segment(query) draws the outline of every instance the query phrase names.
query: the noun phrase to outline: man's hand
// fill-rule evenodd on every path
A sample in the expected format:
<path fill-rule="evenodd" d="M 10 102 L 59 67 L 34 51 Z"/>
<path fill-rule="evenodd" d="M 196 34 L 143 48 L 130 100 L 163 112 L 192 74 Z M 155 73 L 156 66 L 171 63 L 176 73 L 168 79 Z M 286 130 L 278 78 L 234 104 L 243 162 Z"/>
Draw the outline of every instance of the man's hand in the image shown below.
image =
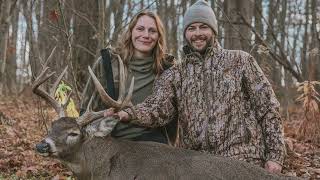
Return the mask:
<path fill-rule="evenodd" d="M 271 161 L 267 161 L 265 164 L 265 169 L 270 172 L 273 173 L 280 174 L 282 169 L 282 166 L 279 164 L 275 162 Z"/>
<path fill-rule="evenodd" d="M 104 115 L 105 117 L 109 117 L 111 116 L 119 119 L 120 121 L 127 122 L 129 121 L 129 114 L 127 112 L 123 111 L 115 112 L 115 109 L 114 108 L 110 108 L 106 110 L 105 109 Z"/>

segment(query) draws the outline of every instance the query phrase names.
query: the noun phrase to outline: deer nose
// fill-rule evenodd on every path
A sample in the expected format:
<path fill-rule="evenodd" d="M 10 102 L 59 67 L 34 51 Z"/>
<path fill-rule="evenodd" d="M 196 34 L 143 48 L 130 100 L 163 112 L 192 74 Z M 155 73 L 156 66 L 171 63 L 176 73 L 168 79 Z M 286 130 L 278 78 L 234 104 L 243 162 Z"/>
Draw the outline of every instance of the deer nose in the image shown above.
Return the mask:
<path fill-rule="evenodd" d="M 36 150 L 40 153 L 48 153 L 50 149 L 50 145 L 49 144 L 45 142 L 40 142 L 42 143 L 36 144 Z"/>

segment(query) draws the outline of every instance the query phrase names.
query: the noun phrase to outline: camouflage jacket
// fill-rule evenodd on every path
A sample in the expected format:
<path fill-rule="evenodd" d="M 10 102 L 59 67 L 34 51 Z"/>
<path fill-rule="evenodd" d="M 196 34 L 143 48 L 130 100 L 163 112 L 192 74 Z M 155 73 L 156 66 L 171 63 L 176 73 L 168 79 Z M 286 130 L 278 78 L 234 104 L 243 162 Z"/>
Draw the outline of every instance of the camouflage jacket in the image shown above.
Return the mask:
<path fill-rule="evenodd" d="M 284 159 L 285 151 L 283 133 L 282 121 L 279 114 L 279 103 L 276 98 L 271 86 L 264 74 L 252 56 L 245 52 L 237 50 L 230 50 L 222 49 L 218 44 L 214 47 L 209 47 L 204 57 L 197 53 L 184 49 L 186 54 L 181 63 L 165 71 L 155 82 L 153 95 L 148 97 L 144 102 L 129 109 L 124 109 L 131 117 L 133 123 L 150 127 L 164 126 L 172 117 L 177 116 L 180 124 L 180 146 L 184 148 L 202 151 L 206 151 L 214 154 L 250 161 L 261 160 L 261 163 L 270 160 L 282 164 Z"/>

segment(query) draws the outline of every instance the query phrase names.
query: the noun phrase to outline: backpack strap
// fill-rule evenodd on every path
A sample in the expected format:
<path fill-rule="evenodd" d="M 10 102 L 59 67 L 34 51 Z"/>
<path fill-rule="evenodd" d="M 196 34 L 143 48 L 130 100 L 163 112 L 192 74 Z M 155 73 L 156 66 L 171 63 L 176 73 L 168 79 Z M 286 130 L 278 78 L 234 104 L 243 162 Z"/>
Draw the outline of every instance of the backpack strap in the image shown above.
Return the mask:
<path fill-rule="evenodd" d="M 111 61 L 112 59 L 111 55 L 109 51 L 111 51 L 108 49 L 103 49 L 99 52 L 101 53 L 103 67 L 105 71 L 106 83 L 107 85 L 106 90 L 108 94 L 111 98 L 115 100 L 117 99 L 115 91 L 114 82 L 113 72 L 112 69 L 112 65 Z"/>

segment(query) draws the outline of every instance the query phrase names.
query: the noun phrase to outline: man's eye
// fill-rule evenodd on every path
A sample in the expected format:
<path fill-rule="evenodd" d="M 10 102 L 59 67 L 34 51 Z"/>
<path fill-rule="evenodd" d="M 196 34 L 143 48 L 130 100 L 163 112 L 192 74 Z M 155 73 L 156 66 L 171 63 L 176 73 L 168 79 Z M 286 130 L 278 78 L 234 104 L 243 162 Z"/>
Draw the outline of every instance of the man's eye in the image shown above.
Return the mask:
<path fill-rule="evenodd" d="M 193 27 L 191 27 L 186 30 L 190 31 L 194 31 L 196 29 Z"/>
<path fill-rule="evenodd" d="M 200 27 L 201 29 L 205 29 L 209 28 L 209 26 L 205 25 Z"/>

